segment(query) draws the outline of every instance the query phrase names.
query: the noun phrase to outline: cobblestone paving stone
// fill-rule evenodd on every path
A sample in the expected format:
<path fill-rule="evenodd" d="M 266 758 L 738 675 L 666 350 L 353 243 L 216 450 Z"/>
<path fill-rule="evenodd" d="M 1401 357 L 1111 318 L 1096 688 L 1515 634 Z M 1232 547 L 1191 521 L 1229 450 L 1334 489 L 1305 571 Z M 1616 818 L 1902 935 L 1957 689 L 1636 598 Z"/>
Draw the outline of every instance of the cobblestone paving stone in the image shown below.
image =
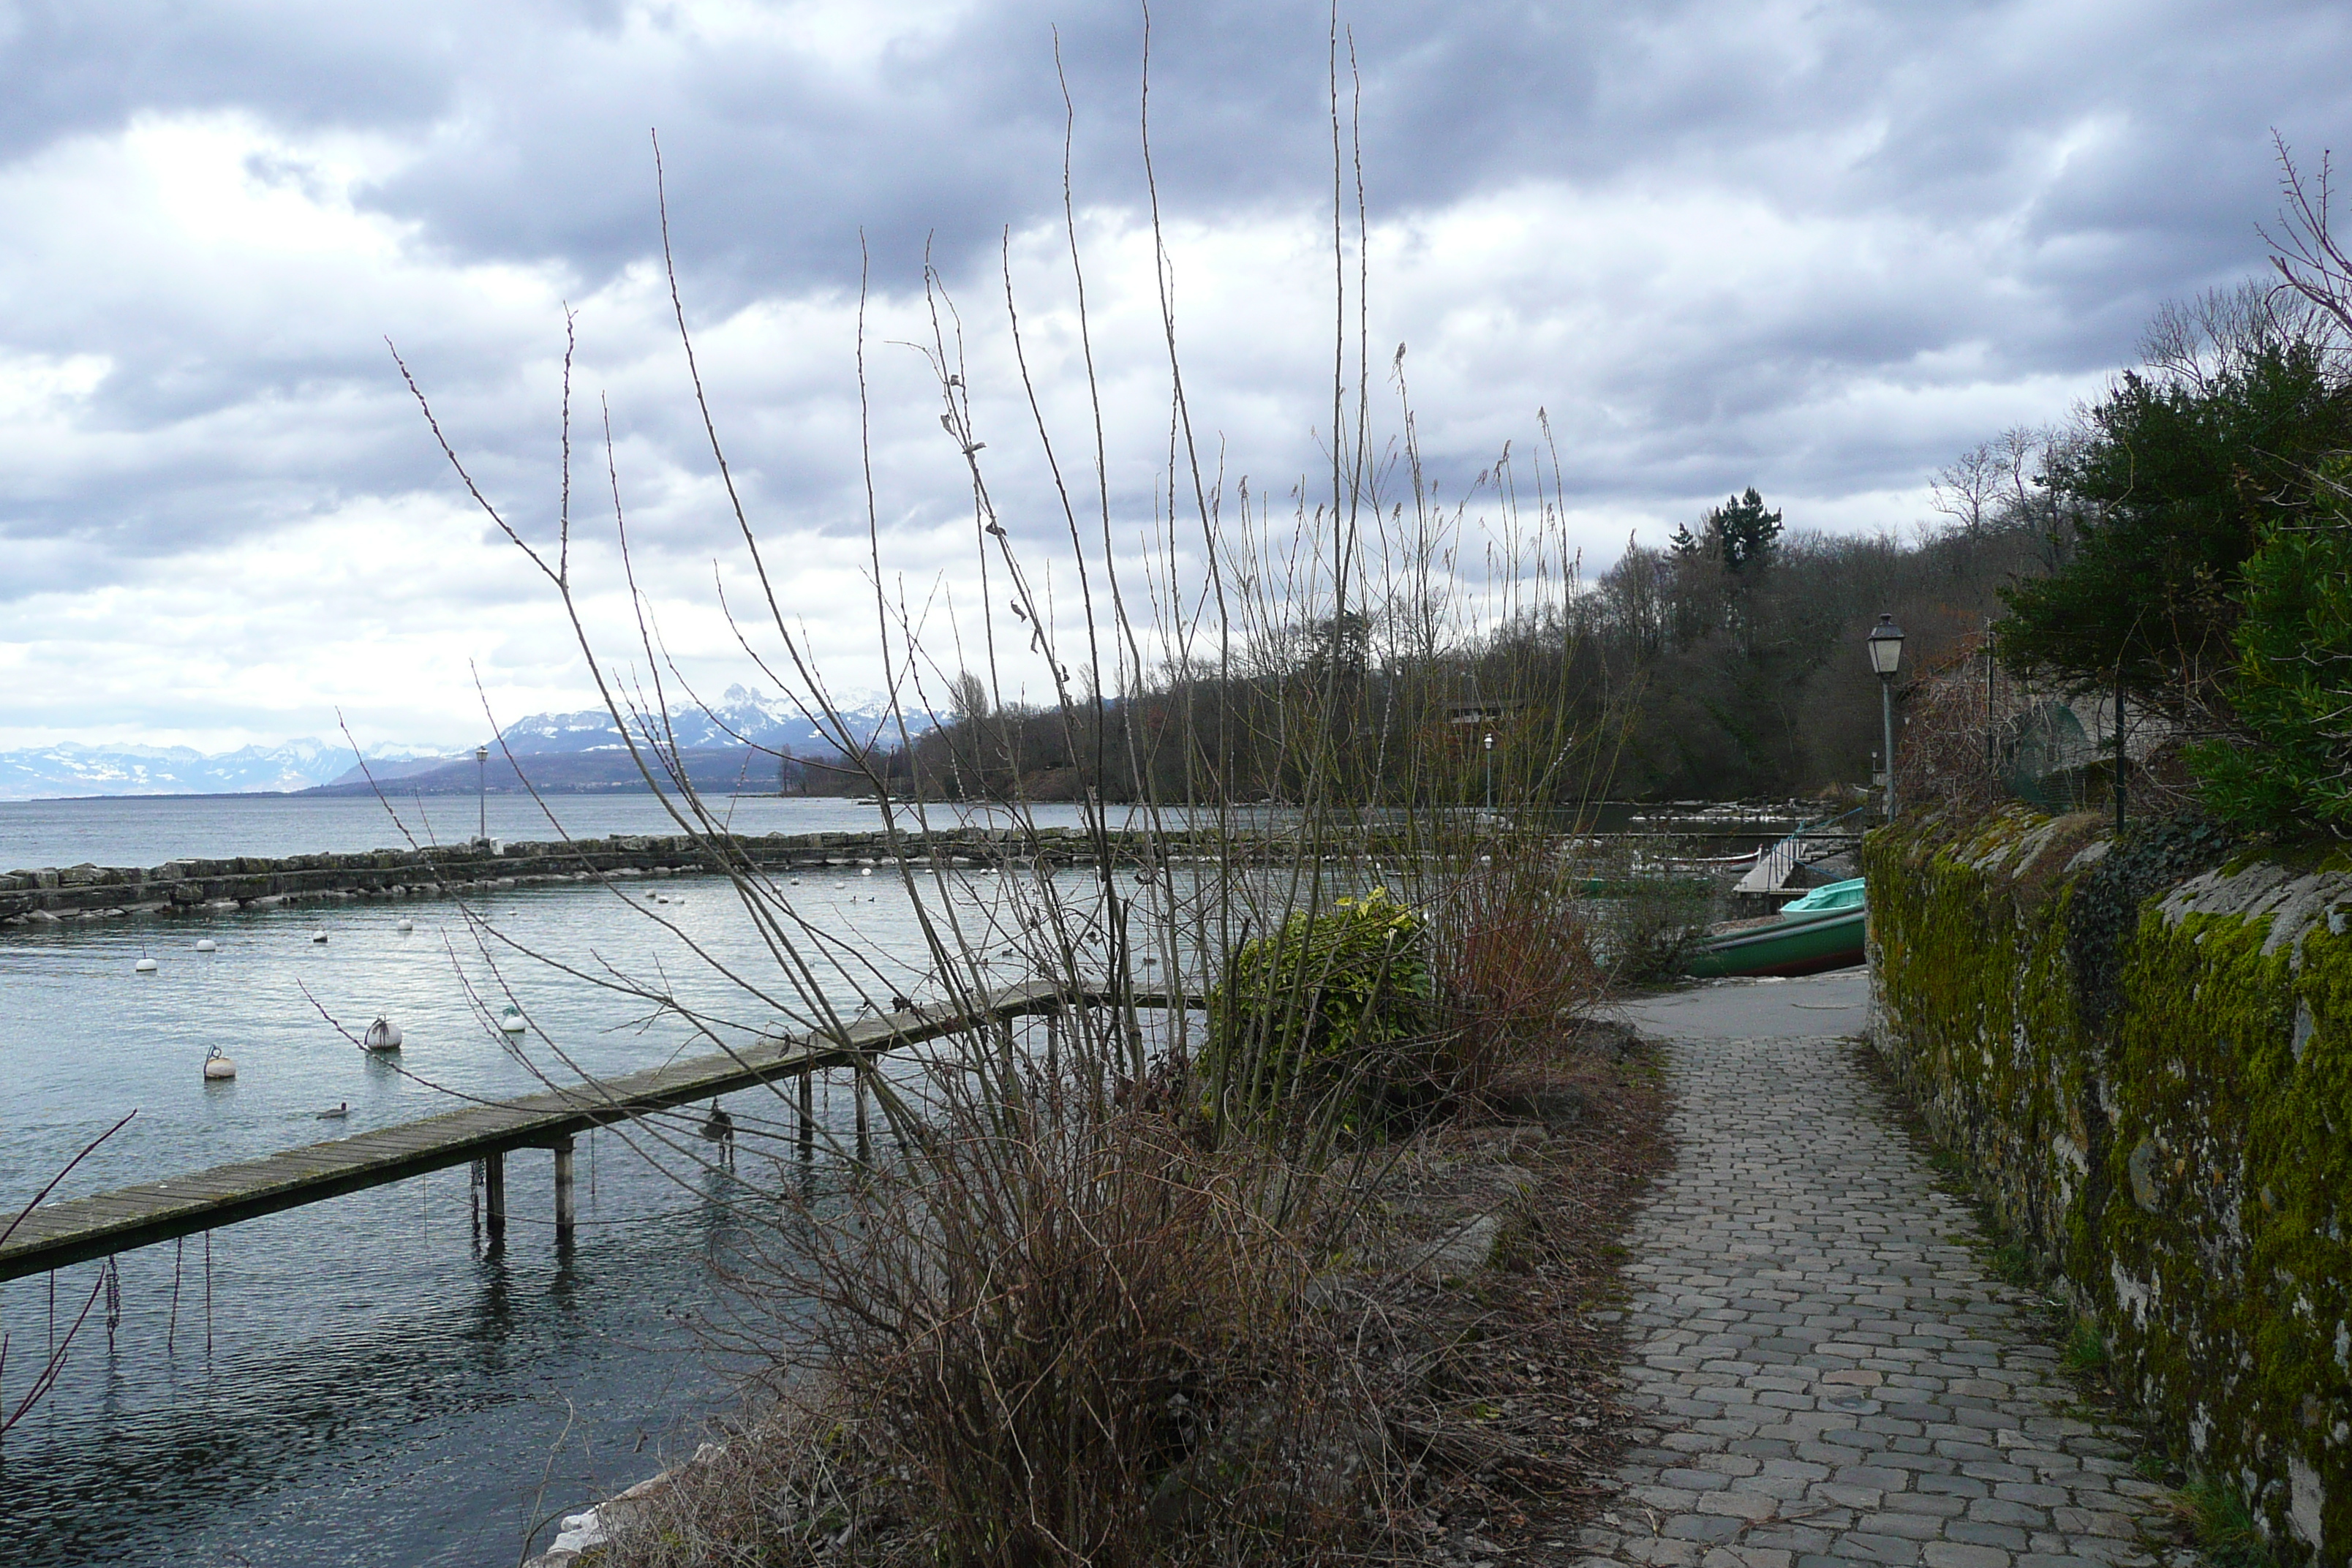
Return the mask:
<path fill-rule="evenodd" d="M 1696 1564 L 1702 1568 L 1846 1568 L 1856 1561 L 1927 1568 L 2058 1568 L 2058 1564 L 2185 1565 L 2197 1557 L 2174 1543 L 2159 1488 L 2133 1476 L 2126 1436 L 2083 1418 L 2027 1298 L 1984 1275 L 1964 1241 L 1975 1228 L 1966 1206 L 1935 1188 L 1928 1169 L 1841 1041 L 1677 1039 L 1667 1048 L 1679 1160 L 1629 1237 L 1628 1380 L 1638 1428 L 1619 1477 L 1622 1489 L 1579 1541 L 1584 1563 Z"/>

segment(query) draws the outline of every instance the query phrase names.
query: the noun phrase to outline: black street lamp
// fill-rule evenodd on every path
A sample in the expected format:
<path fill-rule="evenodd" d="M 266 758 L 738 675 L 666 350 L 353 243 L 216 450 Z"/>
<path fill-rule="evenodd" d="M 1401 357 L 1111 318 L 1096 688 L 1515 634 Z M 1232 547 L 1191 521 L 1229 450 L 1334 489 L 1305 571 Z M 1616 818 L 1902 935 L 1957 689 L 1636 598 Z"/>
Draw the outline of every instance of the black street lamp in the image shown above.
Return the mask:
<path fill-rule="evenodd" d="M 1483 735 L 1483 748 L 1485 754 L 1485 779 L 1486 810 L 1490 816 L 1494 808 L 1493 780 L 1492 773 L 1493 752 L 1496 745 L 1496 736 L 1491 731 Z"/>
<path fill-rule="evenodd" d="M 1890 614 L 1882 614 L 1865 641 L 1872 670 L 1881 679 L 1885 774 L 1885 816 L 1891 821 L 1895 810 L 1895 734 L 1892 719 L 1891 686 L 1899 667 L 1904 636 Z"/>
<path fill-rule="evenodd" d="M 478 838 L 486 845 L 488 837 L 487 833 L 486 775 L 487 744 L 477 747 L 478 776 Z"/>

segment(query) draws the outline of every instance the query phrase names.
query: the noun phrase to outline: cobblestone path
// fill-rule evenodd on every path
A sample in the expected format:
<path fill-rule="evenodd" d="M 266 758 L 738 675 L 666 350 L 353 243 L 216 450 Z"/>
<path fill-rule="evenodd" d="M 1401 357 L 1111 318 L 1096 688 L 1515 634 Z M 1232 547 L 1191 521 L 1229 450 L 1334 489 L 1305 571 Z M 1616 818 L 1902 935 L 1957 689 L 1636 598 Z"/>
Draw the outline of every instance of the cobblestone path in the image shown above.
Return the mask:
<path fill-rule="evenodd" d="M 2159 1489 L 2133 1476 L 2125 1442 L 2083 1417 L 2023 1297 L 1983 1274 L 1964 1242 L 1975 1225 L 1965 1206 L 1933 1187 L 1928 1169 L 1839 1041 L 1787 1037 L 1752 1040 L 1678 1039 L 1669 1048 L 1679 1161 L 1630 1237 L 1629 1380 L 1640 1421 L 1617 1497 L 1581 1541 L 1586 1563 L 1701 1564 L 1701 1568 L 1849 1568 L 1855 1560 L 1931 1568 L 2053 1568 L 2062 1563 L 2143 1564 L 2196 1560 L 2170 1542 Z"/>

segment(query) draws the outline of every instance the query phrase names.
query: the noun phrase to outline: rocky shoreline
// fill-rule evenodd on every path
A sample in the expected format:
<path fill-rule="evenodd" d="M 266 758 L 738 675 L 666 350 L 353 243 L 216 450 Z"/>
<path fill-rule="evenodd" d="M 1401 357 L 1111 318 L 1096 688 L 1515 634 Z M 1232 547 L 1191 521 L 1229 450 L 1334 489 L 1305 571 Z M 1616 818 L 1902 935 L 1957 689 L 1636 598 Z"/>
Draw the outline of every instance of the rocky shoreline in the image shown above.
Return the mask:
<path fill-rule="evenodd" d="M 564 842 L 479 843 L 415 849 L 269 858 L 182 858 L 147 868 L 85 865 L 0 872 L 0 928 L 22 928 L 67 921 L 197 914 L 213 916 L 301 903 L 459 896 L 556 883 L 715 873 L 721 868 L 710 847 L 683 836 L 619 836 Z M 731 839 L 731 850 L 762 871 L 801 871 L 934 858 L 960 867 L 1006 861 L 1058 866 L 1096 861 L 1095 845 L 1080 829 L 1055 827 L 1026 834 L 995 827 L 891 836 L 881 831 L 743 836 Z M 1190 858 L 1192 835 L 1181 830 L 1152 835 L 1124 832 L 1111 835 L 1111 856 L 1119 862 Z"/>

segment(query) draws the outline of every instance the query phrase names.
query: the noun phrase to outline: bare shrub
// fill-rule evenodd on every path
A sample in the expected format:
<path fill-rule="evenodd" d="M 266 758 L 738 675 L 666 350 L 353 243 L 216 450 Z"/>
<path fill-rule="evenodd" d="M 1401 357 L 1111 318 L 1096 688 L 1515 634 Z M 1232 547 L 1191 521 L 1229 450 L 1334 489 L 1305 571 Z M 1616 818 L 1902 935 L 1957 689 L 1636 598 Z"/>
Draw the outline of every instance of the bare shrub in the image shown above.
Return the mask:
<path fill-rule="evenodd" d="M 1432 959 L 1440 1013 L 1454 1037 L 1455 1092 L 1475 1099 L 1521 1062 L 1555 1046 L 1565 1025 L 1590 1010 L 1604 992 L 1604 975 L 1585 921 L 1575 907 L 1571 870 L 1540 837 L 1515 837 L 1495 841 L 1492 850 L 1454 872 L 1435 890 Z"/>
<path fill-rule="evenodd" d="M 1004 322 L 1014 377 L 1066 529 L 1006 528 L 991 490 L 961 318 L 936 274 L 926 278 L 940 422 L 969 477 L 981 597 L 944 637 L 890 595 L 870 491 L 866 523 L 877 641 L 890 710 L 880 735 L 840 710 L 770 572 L 698 379 L 696 411 L 759 595 L 730 628 L 768 680 L 790 692 L 876 805 L 921 951 L 891 954 L 803 910 L 787 883 L 753 863 L 686 773 L 667 693 L 681 679 L 647 615 L 617 667 L 593 644 L 574 583 L 568 506 L 551 542 L 530 542 L 480 491 L 434 425 L 470 495 L 546 578 L 643 778 L 739 900 L 772 964 L 710 966 L 730 1004 L 690 1003 L 666 976 L 545 961 L 728 1051 L 748 1020 L 856 1058 L 856 1092 L 880 1113 L 879 1153 L 805 1131 L 851 1184 L 759 1183 L 760 1160 L 709 1173 L 749 1231 L 732 1348 L 751 1357 L 765 1404 L 709 1493 L 749 1541 L 638 1508 L 621 1561 L 1104 1563 L 1189 1559 L 1309 1561 L 1349 1549 L 1390 1458 L 1336 1315 L 1315 1306 L 1374 1203 L 1366 1140 L 1346 1140 L 1352 1096 L 1323 1085 L 1267 1139 L 1252 1088 L 1297 1078 L 1286 1026 L 1247 1030 L 1205 1062 L 1181 1003 L 1148 1046 L 1144 998 L 1211 990 L 1255 936 L 1318 926 L 1395 875 L 1413 921 L 1452 921 L 1443 949 L 1458 985 L 1457 1027 L 1401 1023 L 1370 1059 L 1422 1050 L 1414 1089 L 1484 1082 L 1510 1051 L 1591 991 L 1531 849 L 1490 853 L 1498 818 L 1538 835 L 1597 795 L 1622 738 L 1612 691 L 1578 660 L 1574 560 L 1557 455 L 1500 456 L 1470 495 L 1442 505 L 1423 474 L 1399 360 L 1390 366 L 1402 426 L 1392 470 L 1368 425 L 1378 367 L 1360 327 L 1337 360 L 1329 474 L 1297 485 L 1287 517 L 1200 462 L 1166 299 L 1170 450 L 1143 568 L 1125 551 L 1098 426 L 1091 475 L 1047 427 L 1007 268 Z M 1058 999 L 1044 1058 L 992 1020 L 929 1042 L 924 1071 L 885 1070 L 849 1026 L 862 1012 L 985 1015 L 1013 975 Z M 1314 1022 L 1369 973 L 1368 1015 L 1391 964 L 1268 963 L 1256 1016 Z M 1006 828 L 982 857 L 920 836 L 943 794 L 998 800 Z M 1084 869 L 1052 871 L 1069 841 L 1028 809 L 1048 796 L 1079 803 Z M 648 1117 L 614 1131 L 709 1164 L 692 1141 Z M 689 374 L 694 345 L 673 269 L 670 287 Z M 774 1127 L 792 1125 L 791 1083 L 777 1081 Z M 495 927 L 477 926 L 485 953 L 517 954 Z M 1486 584 L 1457 582 L 1455 563 L 1485 557 Z M 1097 409 L 1106 390 L 1087 353 L 1083 389 Z M 617 477 L 611 527 L 629 563 Z M 1081 584 L 1076 621 L 1051 584 Z"/>
<path fill-rule="evenodd" d="M 1066 1102 L 1018 1116 L 1011 1126 L 936 1128 L 916 1174 L 856 1205 L 855 1224 L 827 1224 L 750 1274 L 777 1315 L 764 1331 L 776 1404 L 760 1424 L 754 1453 L 692 1479 L 677 1500 L 622 1516 L 623 1558 L 649 1564 L 719 1562 L 756 1542 L 761 1562 L 948 1560 L 973 1564 L 1129 1563 L 1202 1552 L 1311 1560 L 1345 1532 L 1362 1468 L 1331 1460 L 1333 1433 L 1362 1429 L 1363 1419 L 1334 1400 L 1330 1336 L 1308 1306 L 1316 1206 L 1297 1190 L 1313 1181 L 1247 1145 L 1206 1151 L 1165 1116 L 1126 1109 L 1094 1117 Z M 795 1345 L 792 1325 L 814 1302 L 815 1330 Z M 765 1502 L 740 1484 L 751 1468 L 764 1470 Z M 688 1525 L 714 1509 L 728 1517 L 723 1531 Z"/>
<path fill-rule="evenodd" d="M 1902 699 L 1896 753 L 1897 802 L 1904 805 L 1936 805 L 1973 816 L 1987 812 L 2011 797 L 2000 772 L 2000 733 L 2004 721 L 2014 721 L 2023 711 L 2029 697 L 2014 680 L 2002 681 L 1998 667 L 1989 669 L 1986 638 L 1979 636 L 1966 638 L 1948 662 L 1917 680 Z"/>
<path fill-rule="evenodd" d="M 878 1428 L 892 1461 L 922 1479 L 928 1521 L 958 1559 L 976 1563 L 1129 1563 L 1150 1557 L 1155 1491 L 1209 1447 L 1234 1476 L 1258 1481 L 1218 1497 L 1216 1510 L 1286 1518 L 1286 1499 L 1255 1495 L 1279 1471 L 1250 1461 L 1311 1411 L 1282 1395 L 1297 1394 L 1296 1344 L 1307 1274 L 1303 1247 L 1258 1203 L 1261 1173 L 1247 1156 L 1205 1156 L 1158 1117 L 1127 1112 L 1106 1119 L 1045 1118 L 1025 1137 L 934 1151 L 926 1186 L 908 1190 L 841 1263 L 827 1337 L 868 1406 L 891 1413 Z"/>

